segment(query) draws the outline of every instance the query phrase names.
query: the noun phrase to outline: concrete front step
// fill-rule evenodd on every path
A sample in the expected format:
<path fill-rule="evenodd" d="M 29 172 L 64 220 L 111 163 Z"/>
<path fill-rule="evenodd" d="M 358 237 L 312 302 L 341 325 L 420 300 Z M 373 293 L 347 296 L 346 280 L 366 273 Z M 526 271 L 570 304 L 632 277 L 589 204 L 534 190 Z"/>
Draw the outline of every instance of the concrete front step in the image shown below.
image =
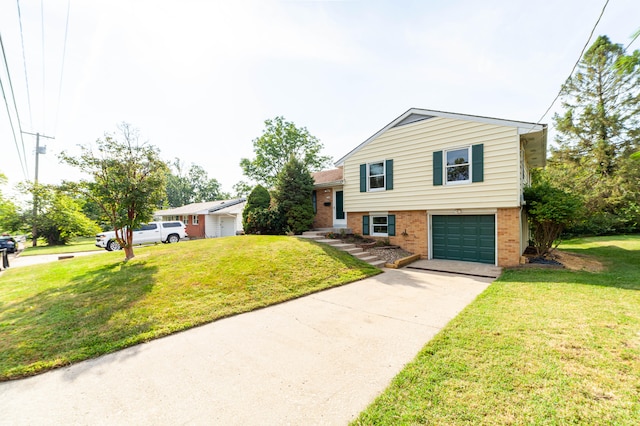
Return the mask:
<path fill-rule="evenodd" d="M 335 244 L 331 244 L 332 246 L 341 250 L 345 251 L 349 249 L 356 248 L 355 244 L 343 243 L 339 242 L 341 243 Z"/>
<path fill-rule="evenodd" d="M 320 239 L 316 239 L 315 241 L 330 245 L 334 245 L 342 243 L 341 242 L 341 240 L 322 238 Z"/>
<path fill-rule="evenodd" d="M 312 239 L 317 242 L 329 245 L 346 252 L 357 258 L 366 262 L 376 267 L 383 268 L 386 262 L 356 246 L 356 244 L 344 243 L 339 239 L 326 238 L 326 233 L 333 231 L 317 230 L 303 232 L 303 233 L 300 237 L 308 239 Z"/>
<path fill-rule="evenodd" d="M 363 257 L 359 257 L 357 258 L 368 263 L 374 262 L 378 260 L 381 260 L 376 256 L 367 256 Z"/>
<path fill-rule="evenodd" d="M 364 251 L 362 248 L 358 247 L 352 247 L 354 248 L 343 249 L 343 251 L 344 251 L 355 256 L 360 253 L 363 253 Z"/>
<path fill-rule="evenodd" d="M 309 239 L 313 239 L 316 240 L 321 239 L 325 239 L 325 235 L 324 234 L 308 233 L 304 233 L 298 237 Z"/>
<path fill-rule="evenodd" d="M 363 251 L 354 253 L 350 253 L 355 257 L 360 258 L 374 256 L 368 252 L 363 250 Z"/>

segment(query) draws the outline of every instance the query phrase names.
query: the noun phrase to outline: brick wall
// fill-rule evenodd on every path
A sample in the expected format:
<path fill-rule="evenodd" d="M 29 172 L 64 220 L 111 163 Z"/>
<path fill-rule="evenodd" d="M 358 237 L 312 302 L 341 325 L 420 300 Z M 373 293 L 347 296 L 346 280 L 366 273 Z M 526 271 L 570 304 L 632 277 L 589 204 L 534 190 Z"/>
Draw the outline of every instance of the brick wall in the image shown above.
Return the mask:
<path fill-rule="evenodd" d="M 427 231 L 428 227 L 426 211 L 423 210 L 419 211 L 389 211 L 389 214 L 394 214 L 396 217 L 396 235 L 389 237 L 390 244 L 399 246 L 404 249 L 415 254 L 419 254 L 425 259 L 428 255 L 428 238 Z M 354 233 L 362 234 L 362 216 L 370 214 L 367 212 L 347 213 L 348 227 L 352 229 Z M 385 239 L 382 237 L 369 237 L 373 239 Z"/>
<path fill-rule="evenodd" d="M 420 254 L 422 258 L 428 258 L 428 219 L 426 210 L 419 211 L 389 211 L 389 214 L 396 214 L 396 236 L 388 237 L 391 243 L 415 254 Z M 521 253 L 520 230 L 521 219 L 520 214 L 520 208 L 502 208 L 497 210 L 498 265 L 503 267 L 519 265 Z M 348 226 L 357 234 L 362 234 L 362 216 L 370 212 L 350 212 L 347 216 Z M 384 239 L 381 237 L 370 237 L 374 239 Z"/>
<path fill-rule="evenodd" d="M 520 208 L 500 208 L 497 213 L 498 256 L 498 266 L 505 267 L 518 265 L 520 260 L 521 252 L 520 229 L 521 220 L 520 215 Z"/>
<path fill-rule="evenodd" d="M 198 224 L 196 225 L 192 224 L 193 216 L 189 215 L 188 218 L 188 224 L 186 224 L 186 231 L 190 238 L 205 238 L 205 215 L 198 215 Z"/>
<path fill-rule="evenodd" d="M 320 188 L 316 189 L 317 199 L 317 212 L 313 224 L 313 228 L 328 228 L 333 227 L 333 188 Z M 330 201 L 331 205 L 327 206 L 323 204 Z"/>

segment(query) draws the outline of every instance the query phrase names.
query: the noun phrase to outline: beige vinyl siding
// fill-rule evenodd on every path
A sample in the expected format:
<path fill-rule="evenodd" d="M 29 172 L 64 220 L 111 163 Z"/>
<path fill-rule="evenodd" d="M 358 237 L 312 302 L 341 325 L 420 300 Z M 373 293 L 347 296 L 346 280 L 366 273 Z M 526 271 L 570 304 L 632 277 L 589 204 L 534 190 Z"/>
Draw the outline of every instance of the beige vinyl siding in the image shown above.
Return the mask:
<path fill-rule="evenodd" d="M 386 209 L 403 210 L 455 209 L 515 207 L 520 205 L 519 140 L 517 128 L 445 118 L 434 118 L 390 129 L 345 160 L 344 171 L 345 211 L 349 212 L 382 210 Z M 433 152 L 443 150 L 474 145 L 484 144 L 484 182 L 454 185 L 433 186 Z M 394 190 L 360 193 L 359 188 L 359 165 L 393 158 Z"/>

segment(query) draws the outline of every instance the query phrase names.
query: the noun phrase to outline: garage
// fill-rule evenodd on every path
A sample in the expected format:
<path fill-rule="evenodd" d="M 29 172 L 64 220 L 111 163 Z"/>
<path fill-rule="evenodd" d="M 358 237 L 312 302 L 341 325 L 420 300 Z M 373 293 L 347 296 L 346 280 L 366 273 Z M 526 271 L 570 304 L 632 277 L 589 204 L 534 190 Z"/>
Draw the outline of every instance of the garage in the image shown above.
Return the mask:
<path fill-rule="evenodd" d="M 233 217 L 220 217 L 220 236 L 223 237 L 228 236 L 232 236 L 236 235 L 236 231 L 235 226 L 236 219 Z"/>
<path fill-rule="evenodd" d="M 432 259 L 440 259 L 455 260 L 495 264 L 495 215 L 431 215 L 432 243 Z"/>

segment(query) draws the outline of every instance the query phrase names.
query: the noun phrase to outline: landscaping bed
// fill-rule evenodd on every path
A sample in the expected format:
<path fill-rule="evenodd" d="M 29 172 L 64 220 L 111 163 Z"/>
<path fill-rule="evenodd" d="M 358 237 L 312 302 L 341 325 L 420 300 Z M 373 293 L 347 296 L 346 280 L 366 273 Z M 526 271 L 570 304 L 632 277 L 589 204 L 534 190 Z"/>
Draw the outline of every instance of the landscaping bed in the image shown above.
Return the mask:
<path fill-rule="evenodd" d="M 338 239 L 347 244 L 353 244 L 374 255 L 388 263 L 393 263 L 399 260 L 412 256 L 414 254 L 407 251 L 396 245 L 391 245 L 387 239 L 383 240 L 378 240 L 361 236 L 356 234 L 344 234 L 330 233 L 325 236 L 331 239 Z"/>

